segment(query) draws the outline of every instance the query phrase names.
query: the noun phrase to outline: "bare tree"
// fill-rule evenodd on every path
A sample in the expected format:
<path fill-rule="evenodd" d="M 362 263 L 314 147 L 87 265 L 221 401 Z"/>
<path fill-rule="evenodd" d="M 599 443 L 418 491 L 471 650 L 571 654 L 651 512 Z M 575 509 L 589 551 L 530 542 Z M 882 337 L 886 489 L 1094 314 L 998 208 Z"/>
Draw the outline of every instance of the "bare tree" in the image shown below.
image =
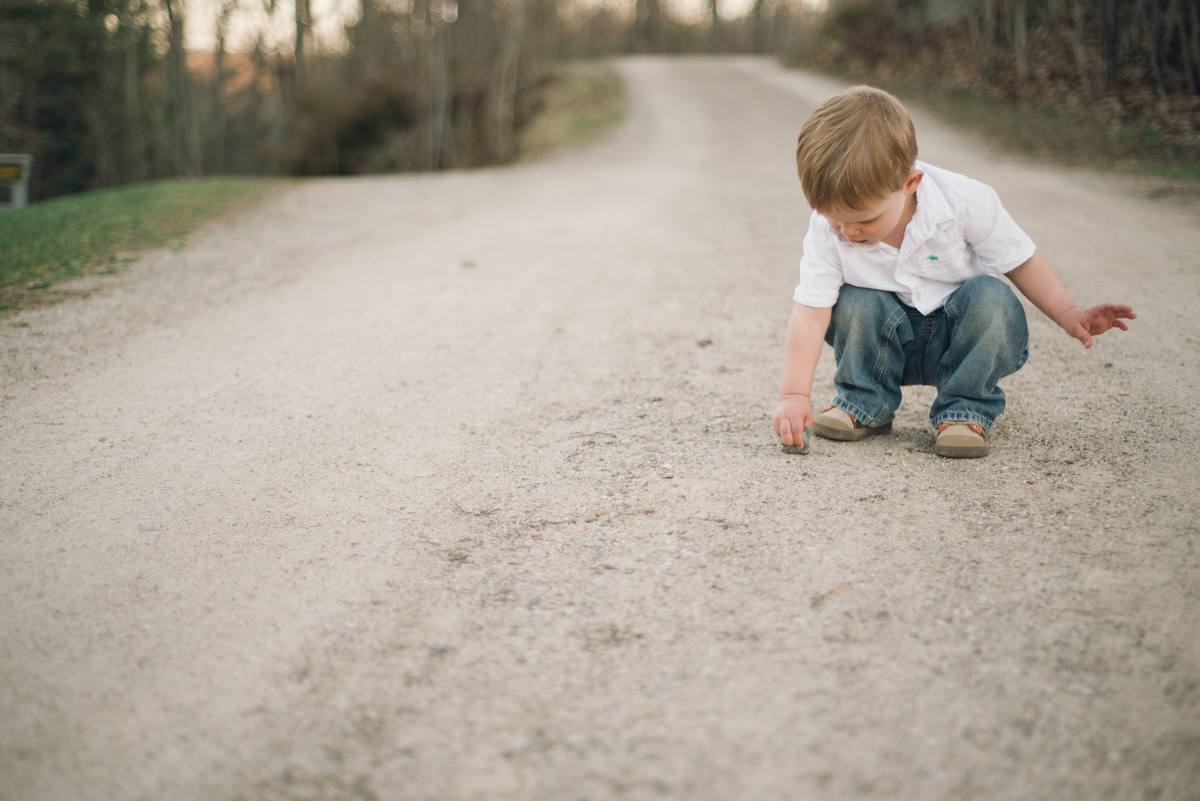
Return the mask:
<path fill-rule="evenodd" d="M 1079 75 L 1081 92 L 1086 99 L 1091 93 L 1091 82 L 1089 76 L 1088 60 L 1084 44 L 1084 31 L 1086 19 L 1084 8 L 1084 0 L 1071 0 L 1072 21 L 1071 30 L 1071 49 Z"/>
<path fill-rule="evenodd" d="M 663 13 L 660 0 L 637 0 L 635 6 L 633 39 L 634 49 L 638 52 L 656 52 L 662 48 Z"/>
<path fill-rule="evenodd" d="M 208 138 L 210 146 L 207 150 L 211 169 L 217 173 L 225 171 L 225 155 L 227 140 L 226 82 L 228 77 L 228 71 L 226 65 L 226 44 L 228 27 L 230 18 L 238 6 L 240 0 L 223 0 L 217 9 L 217 14 L 214 26 L 216 45 L 208 111 Z"/>
<path fill-rule="evenodd" d="M 184 20 L 181 7 L 181 0 L 164 0 L 169 22 L 168 42 L 171 73 L 171 89 L 174 136 L 173 143 L 177 174 L 193 176 L 199 173 L 195 166 L 190 119 L 190 99 L 184 40 Z"/>
<path fill-rule="evenodd" d="M 1028 17 L 1026 5 L 1026 0 L 1013 0 L 1013 48 L 1018 80 L 1024 82 L 1028 77 L 1029 70 L 1027 44 L 1027 33 Z"/>
<path fill-rule="evenodd" d="M 125 4 L 121 18 L 122 50 L 124 64 L 122 86 L 124 104 L 127 154 L 126 158 L 128 179 L 135 182 L 145 180 L 148 176 L 145 139 L 142 131 L 141 86 L 137 46 L 137 36 L 139 25 L 138 7 L 132 2 Z"/>
<path fill-rule="evenodd" d="M 750 35 L 750 46 L 751 52 L 758 53 L 766 52 L 766 30 L 763 9 L 765 0 L 754 0 L 749 13 Z"/>
<path fill-rule="evenodd" d="M 431 7 L 432 40 L 430 44 L 430 87 L 429 132 L 427 140 L 425 168 L 429 170 L 436 170 L 440 166 L 449 96 L 452 92 L 451 85 L 451 39 L 453 22 L 457 19 L 457 2 L 440 0 Z"/>
<path fill-rule="evenodd" d="M 295 0 L 295 21 L 294 60 L 295 76 L 297 84 L 302 84 L 306 78 L 305 47 L 307 33 L 311 26 L 311 14 L 309 0 Z"/>
<path fill-rule="evenodd" d="M 710 26 L 709 31 L 709 52 L 719 52 L 721 48 L 721 23 L 718 5 L 718 0 L 707 0 Z"/>
<path fill-rule="evenodd" d="M 497 65 L 491 95 L 491 146 L 493 158 L 501 163 L 512 157 L 514 149 L 513 129 L 515 96 L 518 83 L 518 73 L 521 51 L 525 34 L 526 10 L 526 0 L 515 0 L 506 16 L 499 61 Z"/>

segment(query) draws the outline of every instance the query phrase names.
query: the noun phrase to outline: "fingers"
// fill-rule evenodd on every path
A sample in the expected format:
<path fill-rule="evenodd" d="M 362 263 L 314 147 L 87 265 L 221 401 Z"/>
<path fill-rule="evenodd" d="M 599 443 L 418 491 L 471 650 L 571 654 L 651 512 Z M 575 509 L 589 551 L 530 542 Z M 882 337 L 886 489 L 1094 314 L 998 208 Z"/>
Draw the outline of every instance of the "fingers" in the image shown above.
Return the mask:
<path fill-rule="evenodd" d="M 1116 304 L 1103 304 L 1094 307 L 1091 311 L 1110 317 L 1118 317 L 1130 319 L 1135 319 L 1137 315 L 1133 311 L 1131 306 Z"/>
<path fill-rule="evenodd" d="M 793 446 L 797 445 L 794 441 L 792 432 L 791 421 L 785 417 L 780 422 L 778 431 L 785 445 Z"/>

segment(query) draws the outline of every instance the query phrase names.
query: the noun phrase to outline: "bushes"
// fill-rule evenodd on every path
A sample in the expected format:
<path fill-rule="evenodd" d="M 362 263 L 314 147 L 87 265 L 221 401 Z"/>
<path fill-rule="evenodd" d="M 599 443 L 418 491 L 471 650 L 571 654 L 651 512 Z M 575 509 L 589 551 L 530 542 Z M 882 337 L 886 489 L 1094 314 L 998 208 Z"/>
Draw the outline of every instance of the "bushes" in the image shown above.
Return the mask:
<path fill-rule="evenodd" d="M 1046 142 L 1058 126 L 1068 143 L 1058 151 L 1099 154 L 1105 157 L 1200 162 L 1200 18 L 1185 13 L 1189 4 L 1173 0 L 948 0 L 936 4 L 917 1 L 903 3 L 881 1 L 839 6 L 827 17 L 821 44 L 807 55 L 806 63 L 892 82 L 901 81 L 951 93 L 1000 101 L 1019 112 L 1005 129 L 1010 135 Z"/>
<path fill-rule="evenodd" d="M 176 0 L 8 0 L 0 6 L 0 152 L 31 152 L 36 156 L 31 189 L 34 200 L 154 178 L 208 174 L 329 174 L 459 167 L 507 161 L 515 152 L 515 136 L 526 120 L 546 68 L 558 54 L 560 23 L 556 0 L 461 0 L 415 0 L 406 4 L 361 0 L 360 15 L 346 30 L 347 52 L 321 52 L 304 48 L 312 40 L 305 26 L 298 27 L 296 40 L 306 57 L 298 62 L 284 46 L 269 46 L 262 35 L 250 53 L 226 53 L 223 36 L 235 3 L 219 4 L 218 47 L 214 53 L 183 53 L 184 6 Z M 274 16 L 283 14 L 288 5 L 274 2 L 266 8 Z M 273 18 L 266 29 L 280 27 Z"/>

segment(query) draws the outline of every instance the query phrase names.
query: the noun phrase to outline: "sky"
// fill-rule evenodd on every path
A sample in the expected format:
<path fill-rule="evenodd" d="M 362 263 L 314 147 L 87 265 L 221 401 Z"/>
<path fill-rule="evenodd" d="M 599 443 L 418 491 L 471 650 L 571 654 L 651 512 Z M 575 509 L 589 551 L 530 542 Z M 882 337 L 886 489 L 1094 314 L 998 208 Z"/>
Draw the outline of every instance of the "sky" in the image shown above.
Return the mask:
<path fill-rule="evenodd" d="M 310 0 L 315 36 L 323 49 L 339 50 L 344 43 L 342 31 L 345 24 L 357 18 L 360 0 Z M 184 0 L 187 16 L 186 28 L 188 48 L 194 51 L 212 51 L 215 47 L 215 21 L 224 0 Z M 261 0 L 240 0 L 238 9 L 231 19 L 227 41 L 227 50 L 242 51 L 251 49 L 259 31 L 266 29 L 268 22 Z M 268 43 L 288 50 L 294 33 L 293 2 L 279 0 L 279 10 L 275 16 L 274 25 L 265 38 Z M 678 19 L 698 19 L 706 15 L 706 0 L 664 0 Z M 722 17 L 732 18 L 743 15 L 754 0 L 718 0 Z M 580 0 L 587 3 L 606 2 L 617 8 L 630 8 L 635 0 Z M 809 6 L 823 8 L 827 0 L 804 0 Z M 406 0 L 391 0 L 398 5 Z"/>

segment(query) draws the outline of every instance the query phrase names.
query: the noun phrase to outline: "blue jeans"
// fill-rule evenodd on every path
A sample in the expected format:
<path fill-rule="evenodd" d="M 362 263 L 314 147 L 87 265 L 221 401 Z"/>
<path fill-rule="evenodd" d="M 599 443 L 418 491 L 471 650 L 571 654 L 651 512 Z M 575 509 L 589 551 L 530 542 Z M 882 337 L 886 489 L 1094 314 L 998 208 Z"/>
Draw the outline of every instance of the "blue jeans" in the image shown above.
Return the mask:
<path fill-rule="evenodd" d="M 1011 289 L 998 278 L 983 276 L 968 280 L 949 297 L 943 308 L 927 316 L 899 301 L 893 293 L 843 284 L 824 340 L 833 347 L 837 366 L 834 381 L 838 393 L 832 402 L 868 426 L 879 426 L 891 420 L 902 399 L 902 385 L 932 385 L 939 391 L 929 413 L 934 426 L 947 421 L 973 422 L 988 430 L 1005 407 L 1005 394 L 997 385 L 998 380 L 1017 371 L 1028 359 L 1028 330 L 1024 310 Z"/>

